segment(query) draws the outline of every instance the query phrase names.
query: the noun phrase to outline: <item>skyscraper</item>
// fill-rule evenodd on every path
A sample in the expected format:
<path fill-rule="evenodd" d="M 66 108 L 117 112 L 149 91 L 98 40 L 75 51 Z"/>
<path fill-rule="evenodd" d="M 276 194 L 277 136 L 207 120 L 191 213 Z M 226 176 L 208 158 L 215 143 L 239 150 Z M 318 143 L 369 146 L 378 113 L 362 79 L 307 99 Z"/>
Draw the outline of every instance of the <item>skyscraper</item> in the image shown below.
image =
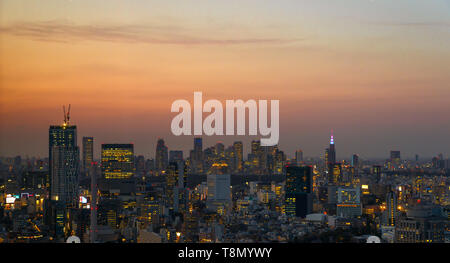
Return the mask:
<path fill-rule="evenodd" d="M 396 194 L 392 191 L 391 191 L 387 193 L 386 198 L 386 209 L 384 214 L 385 218 L 385 225 L 390 226 L 395 226 L 395 224 L 397 216 L 397 198 Z"/>
<path fill-rule="evenodd" d="M 292 215 L 303 218 L 312 211 L 312 167 L 308 166 L 302 166 L 288 165 L 286 168 L 286 182 L 285 205 L 285 213 L 288 215 Z"/>
<path fill-rule="evenodd" d="M 182 167 L 178 167 L 180 166 L 178 162 L 169 162 L 169 164 L 166 170 L 165 177 L 166 177 L 165 192 L 166 202 L 167 208 L 168 206 L 170 210 L 177 210 L 178 204 L 178 195 L 177 190 L 179 181 L 180 177 L 180 172 L 182 172 Z"/>
<path fill-rule="evenodd" d="M 49 131 L 49 168 L 51 181 L 50 184 L 50 197 L 51 199 L 68 206 L 74 206 L 78 201 L 78 183 L 79 161 L 79 149 L 77 145 L 77 130 L 75 125 L 70 125 L 65 115 L 65 120 L 62 125 L 50 126 Z"/>
<path fill-rule="evenodd" d="M 155 160 L 156 170 L 158 171 L 162 171 L 166 169 L 168 165 L 168 149 L 166 145 L 165 147 L 165 143 L 163 139 L 158 139 L 158 140 L 156 148 Z"/>
<path fill-rule="evenodd" d="M 261 145 L 259 140 L 253 140 L 251 143 L 251 161 L 253 168 L 260 168 L 262 165 L 262 150 Z"/>
<path fill-rule="evenodd" d="M 359 158 L 358 154 L 353 154 L 352 159 L 351 165 L 356 168 L 359 167 Z"/>
<path fill-rule="evenodd" d="M 336 161 L 336 154 L 334 140 L 333 130 L 331 133 L 329 149 L 329 154 L 328 159 L 329 163 L 334 164 Z"/>
<path fill-rule="evenodd" d="M 78 200 L 78 175 L 79 151 L 78 147 L 58 146 L 52 146 L 51 175 L 51 196 L 53 200 L 60 202 L 69 207 L 76 207 Z"/>
<path fill-rule="evenodd" d="M 238 172 L 242 172 L 243 168 L 243 144 L 241 141 L 237 141 L 236 143 L 235 141 L 233 145 L 235 162 L 236 170 Z"/>
<path fill-rule="evenodd" d="M 82 141 L 83 151 L 83 158 L 82 156 L 83 163 L 82 161 L 83 167 L 83 171 L 88 175 L 90 169 L 89 169 L 91 165 L 93 163 L 94 149 L 93 151 L 94 147 L 93 148 L 94 141 L 93 137 L 83 137 Z"/>
<path fill-rule="evenodd" d="M 326 164 L 328 171 L 328 182 L 329 184 L 333 184 L 335 185 L 338 180 L 339 179 L 335 177 L 336 171 L 336 153 L 335 148 L 333 131 L 331 131 L 330 144 L 328 149 L 327 147 L 326 156 Z"/>
<path fill-rule="evenodd" d="M 51 200 L 46 207 L 45 218 L 50 226 L 51 232 L 57 238 L 64 238 L 64 227 L 67 222 L 68 208 L 77 207 L 78 199 L 79 149 L 77 145 L 77 129 L 75 125 L 70 125 L 70 105 L 67 113 L 64 107 L 64 121 L 62 125 L 54 125 L 49 127 L 49 162 L 50 184 L 49 198 Z"/>
<path fill-rule="evenodd" d="M 102 144 L 101 160 L 102 166 L 102 177 L 105 179 L 128 179 L 134 176 L 134 148 L 133 144 Z"/>
<path fill-rule="evenodd" d="M 192 154 L 192 167 L 193 172 L 198 173 L 202 173 L 203 171 L 203 156 L 202 139 L 201 137 L 198 137 L 194 138 L 194 148 Z"/>

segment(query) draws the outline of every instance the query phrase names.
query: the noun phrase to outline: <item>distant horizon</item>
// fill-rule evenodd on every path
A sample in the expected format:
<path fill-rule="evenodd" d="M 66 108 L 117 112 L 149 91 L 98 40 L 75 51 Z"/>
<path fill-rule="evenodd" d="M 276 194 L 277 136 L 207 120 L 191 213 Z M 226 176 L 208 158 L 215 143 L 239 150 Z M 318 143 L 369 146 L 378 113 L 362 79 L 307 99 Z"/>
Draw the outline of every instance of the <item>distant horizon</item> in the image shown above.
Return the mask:
<path fill-rule="evenodd" d="M 82 154 L 82 137 L 93 137 L 94 141 L 94 160 L 100 160 L 101 146 L 103 144 L 133 144 L 135 152 L 134 153 L 135 156 L 143 156 L 147 159 L 154 159 L 155 156 L 157 140 L 163 139 L 169 151 L 175 151 L 179 150 L 183 151 L 183 158 L 186 159 L 193 148 L 193 142 L 194 138 L 203 138 L 203 150 L 214 146 L 221 141 L 225 147 L 232 146 L 233 142 L 239 141 L 243 143 L 244 159 L 245 161 L 251 150 L 251 140 L 260 140 L 256 137 L 252 138 L 247 137 L 245 140 L 239 139 L 239 136 L 229 136 L 225 139 L 230 143 L 226 143 L 222 140 L 214 140 L 214 138 L 225 136 L 182 136 L 181 137 L 191 141 L 192 144 L 190 148 L 187 146 L 183 148 L 177 148 L 171 147 L 169 142 L 163 137 L 154 138 L 153 149 L 153 153 L 146 153 L 136 152 L 136 143 L 129 141 L 112 141 L 98 142 L 95 137 L 88 135 L 80 135 L 78 131 L 78 126 L 75 124 L 69 124 L 72 126 L 77 126 L 77 142 L 80 149 L 80 158 Z M 400 151 L 402 160 L 415 160 L 415 155 L 419 155 L 419 162 L 425 160 L 429 161 L 440 154 L 443 154 L 444 159 L 449 159 L 445 152 L 439 152 L 432 156 L 427 156 L 416 153 L 412 154 L 410 153 L 405 155 L 401 149 L 392 149 L 387 151 L 386 156 L 363 156 L 359 153 L 353 153 L 343 159 L 339 153 L 339 143 L 335 141 L 337 156 L 337 160 L 351 160 L 353 154 L 358 154 L 361 160 L 367 160 L 380 161 L 389 159 L 390 151 Z M 49 157 L 45 155 L 33 155 L 22 153 L 23 154 L 5 155 L 0 155 L 0 158 L 13 158 L 17 156 L 32 158 L 38 158 L 43 159 Z M 329 146 L 329 144 L 324 147 L 322 155 L 309 155 L 299 147 L 295 150 L 302 150 L 304 155 L 304 159 L 310 158 L 315 159 L 320 159 L 324 157 L 325 148 Z M 278 149 L 284 152 L 288 159 L 291 159 L 295 158 L 295 152 L 286 152 L 282 147 L 278 146 Z M 58 124 L 53 124 L 49 126 L 58 126 Z M 48 151 L 48 147 L 44 150 Z M 206 140 L 209 143 L 205 143 Z"/>

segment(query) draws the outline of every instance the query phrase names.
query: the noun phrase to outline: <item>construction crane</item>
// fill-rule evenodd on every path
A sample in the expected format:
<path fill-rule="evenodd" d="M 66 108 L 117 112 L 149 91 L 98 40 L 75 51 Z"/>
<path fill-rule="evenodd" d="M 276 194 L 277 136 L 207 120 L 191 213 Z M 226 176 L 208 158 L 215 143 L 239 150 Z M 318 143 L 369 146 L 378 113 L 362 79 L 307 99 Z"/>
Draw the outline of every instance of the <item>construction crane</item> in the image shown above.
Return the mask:
<path fill-rule="evenodd" d="M 63 105 L 64 122 L 64 125 L 69 125 L 70 123 L 70 112 L 71 104 L 69 104 L 68 107 L 68 109 L 66 113 L 65 105 Z"/>

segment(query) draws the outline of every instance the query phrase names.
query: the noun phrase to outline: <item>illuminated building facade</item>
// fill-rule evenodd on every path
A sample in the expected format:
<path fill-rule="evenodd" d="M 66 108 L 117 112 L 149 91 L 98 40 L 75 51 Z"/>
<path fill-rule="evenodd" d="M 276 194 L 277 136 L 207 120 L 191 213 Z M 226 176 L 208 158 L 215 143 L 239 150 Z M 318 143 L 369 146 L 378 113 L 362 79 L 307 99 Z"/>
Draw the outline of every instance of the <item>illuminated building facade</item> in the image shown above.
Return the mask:
<path fill-rule="evenodd" d="M 330 183 L 334 185 L 339 185 L 342 181 L 342 167 L 341 163 L 333 163 L 335 164 L 330 164 L 331 170 Z"/>
<path fill-rule="evenodd" d="M 328 173 L 328 183 L 332 185 L 336 185 L 338 178 L 336 178 L 335 173 L 336 155 L 333 131 L 331 134 L 329 148 L 326 149 L 325 156 L 325 160 L 326 166 Z"/>
<path fill-rule="evenodd" d="M 52 168 L 51 172 L 52 176 L 51 191 L 52 200 L 58 201 L 63 203 L 70 207 L 77 207 L 78 197 L 78 158 L 79 154 L 78 147 L 72 147 L 54 146 L 52 149 Z"/>
<path fill-rule="evenodd" d="M 237 172 L 242 172 L 243 170 L 243 143 L 240 141 L 236 141 L 238 142 L 234 142 L 233 147 L 234 150 L 235 166 Z"/>
<path fill-rule="evenodd" d="M 391 191 L 387 194 L 386 199 L 386 209 L 384 213 L 385 217 L 385 224 L 388 226 L 395 226 L 396 221 L 398 213 L 397 209 L 398 207 L 397 202 L 397 198 L 396 194 L 392 191 Z"/>
<path fill-rule="evenodd" d="M 92 137 L 83 137 L 82 141 L 82 145 L 83 149 L 82 152 L 83 156 L 82 157 L 83 163 L 82 161 L 83 166 L 83 170 L 88 176 L 89 168 L 94 160 L 94 138 Z"/>
<path fill-rule="evenodd" d="M 105 179 L 128 179 L 134 177 L 134 148 L 133 144 L 102 144 L 101 160 L 102 164 L 102 177 Z"/>
<path fill-rule="evenodd" d="M 166 181 L 165 189 L 166 203 L 170 210 L 174 210 L 178 203 L 178 197 L 177 192 L 178 182 L 180 178 L 180 174 L 181 170 L 177 162 L 170 162 L 165 173 Z"/>
<path fill-rule="evenodd" d="M 395 226 L 395 242 L 400 243 L 444 243 L 445 239 L 445 230 L 448 225 L 448 219 L 443 216 L 442 210 L 435 206 L 419 205 L 418 206 L 409 208 L 405 217 L 399 218 Z"/>
<path fill-rule="evenodd" d="M 360 188 L 356 188 L 338 187 L 337 192 L 337 216 L 345 218 L 349 218 L 358 217 L 362 215 L 361 199 L 360 194 Z"/>
<path fill-rule="evenodd" d="M 52 200 L 57 201 L 71 207 L 76 205 L 78 201 L 78 184 L 79 162 L 79 149 L 77 145 L 77 131 L 76 127 L 65 122 L 62 126 L 50 126 L 49 133 L 49 168 L 51 181 L 50 182 L 50 196 Z"/>
<path fill-rule="evenodd" d="M 230 174 L 208 174 L 207 177 L 207 208 L 210 210 L 215 210 L 222 209 L 230 205 L 231 199 L 230 178 Z"/>
<path fill-rule="evenodd" d="M 288 215 L 290 215 L 303 218 L 312 211 L 312 167 L 308 166 L 302 166 L 288 165 L 286 169 L 285 212 Z"/>

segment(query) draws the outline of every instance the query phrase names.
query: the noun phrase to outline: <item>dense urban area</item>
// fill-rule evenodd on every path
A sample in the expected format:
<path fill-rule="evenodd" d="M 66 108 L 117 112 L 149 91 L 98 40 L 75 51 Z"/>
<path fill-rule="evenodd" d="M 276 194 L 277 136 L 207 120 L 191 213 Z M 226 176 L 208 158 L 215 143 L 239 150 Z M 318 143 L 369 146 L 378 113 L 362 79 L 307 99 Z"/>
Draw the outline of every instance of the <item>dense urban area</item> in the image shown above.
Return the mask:
<path fill-rule="evenodd" d="M 347 160 L 337 160 L 334 138 L 324 138 L 324 144 L 329 144 L 321 158 L 305 158 L 301 150 L 296 151 L 292 158 L 287 158 L 286 154 L 276 146 L 263 146 L 256 140 L 247 145 L 250 153 L 244 158 L 244 144 L 238 140 L 228 147 L 220 142 L 210 147 L 205 148 L 201 137 L 193 138 L 193 148 L 187 157 L 183 156 L 183 151 L 168 149 L 163 139 L 158 139 L 154 159 L 134 155 L 134 144 L 120 143 L 101 144 L 101 160 L 94 160 L 95 137 L 82 137 L 81 148 L 77 142 L 77 128 L 66 119 L 63 124 L 49 127 L 49 158 L 4 157 L 0 159 L 0 241 L 4 243 L 36 243 L 49 242 L 120 243 L 297 242 L 320 243 L 366 242 L 369 236 L 377 236 L 384 243 L 450 243 L 449 221 L 450 211 L 450 161 L 441 154 L 423 161 L 417 154 L 414 160 L 404 160 L 397 148 L 387 152 L 384 160 L 363 160 L 356 153 Z"/>

